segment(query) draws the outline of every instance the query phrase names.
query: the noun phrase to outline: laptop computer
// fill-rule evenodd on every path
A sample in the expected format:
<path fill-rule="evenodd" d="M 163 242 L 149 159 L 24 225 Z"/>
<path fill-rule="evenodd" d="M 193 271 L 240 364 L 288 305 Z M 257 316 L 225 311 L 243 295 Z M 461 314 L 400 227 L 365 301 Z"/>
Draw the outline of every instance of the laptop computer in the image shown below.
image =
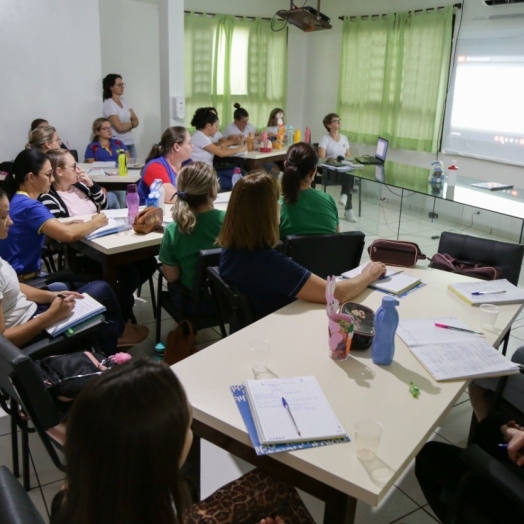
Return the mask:
<path fill-rule="evenodd" d="M 357 157 L 356 156 L 355 161 L 361 164 L 366 165 L 383 165 L 386 159 L 389 141 L 383 138 L 379 137 L 377 144 L 376 152 L 374 157 L 369 156 Z"/>

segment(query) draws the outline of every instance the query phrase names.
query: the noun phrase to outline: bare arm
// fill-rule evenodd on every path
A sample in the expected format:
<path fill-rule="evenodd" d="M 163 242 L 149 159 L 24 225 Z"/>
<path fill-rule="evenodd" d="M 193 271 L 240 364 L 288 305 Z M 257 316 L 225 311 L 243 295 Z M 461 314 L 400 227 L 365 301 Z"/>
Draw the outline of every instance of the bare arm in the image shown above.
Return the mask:
<path fill-rule="evenodd" d="M 42 226 L 41 231 L 52 239 L 66 243 L 74 242 L 87 236 L 100 227 L 107 225 L 108 221 L 106 215 L 103 213 L 99 213 L 92 216 L 91 220 L 85 222 L 73 224 L 65 224 L 54 218 L 49 220 Z"/>
<path fill-rule="evenodd" d="M 164 264 L 162 266 L 162 270 L 166 279 L 167 279 L 170 283 L 178 281 L 180 278 L 180 270 L 179 266 L 172 266 Z"/>
<path fill-rule="evenodd" d="M 57 297 L 52 303 L 48 310 L 20 325 L 6 328 L 0 300 L 0 333 L 17 346 L 21 346 L 40 334 L 42 331 L 56 322 L 68 316 L 74 308 L 75 302 L 75 297 L 71 295 L 63 299 Z"/>
<path fill-rule="evenodd" d="M 173 198 L 177 191 L 176 187 L 170 183 L 162 183 L 163 186 L 165 194 L 164 200 L 165 204 L 172 205 L 175 203 L 176 199 L 177 198 Z"/>
<path fill-rule="evenodd" d="M 25 294 L 28 300 L 35 302 L 38 304 L 50 304 L 59 296 L 72 296 L 76 298 L 82 299 L 84 297 L 81 294 L 73 291 L 67 291 L 67 290 L 56 292 L 50 291 L 43 289 L 39 289 L 31 286 L 24 283 L 20 283 L 20 291 Z"/>
<path fill-rule="evenodd" d="M 228 147 L 231 145 L 236 145 L 240 144 L 244 141 L 244 137 L 240 135 L 231 135 L 226 138 L 227 137 L 222 137 L 218 142 L 219 147 Z"/>
<path fill-rule="evenodd" d="M 119 133 L 124 133 L 129 131 L 133 128 L 133 124 L 132 121 L 129 123 L 122 123 L 117 115 L 112 115 L 108 117 L 108 118 L 113 128 Z"/>
<path fill-rule="evenodd" d="M 362 293 L 370 283 L 376 280 L 385 273 L 386 269 L 384 264 L 375 262 L 370 262 L 364 269 L 360 275 L 351 279 L 337 282 L 335 293 L 335 297 L 341 304 L 350 300 L 356 297 Z M 309 302 L 322 303 L 326 303 L 325 294 L 326 281 L 312 273 L 310 277 L 295 297 Z"/>
<path fill-rule="evenodd" d="M 321 147 L 319 147 L 318 150 L 318 157 L 321 158 L 325 158 L 326 156 L 326 149 Z"/>
<path fill-rule="evenodd" d="M 219 157 L 228 157 L 247 150 L 247 145 L 242 145 L 234 148 L 230 148 L 224 149 L 214 144 L 210 144 L 206 146 L 205 145 L 204 149 L 209 152 Z"/>
<path fill-rule="evenodd" d="M 139 123 L 139 120 L 133 109 L 130 109 L 131 118 L 132 128 L 134 128 L 138 127 Z"/>

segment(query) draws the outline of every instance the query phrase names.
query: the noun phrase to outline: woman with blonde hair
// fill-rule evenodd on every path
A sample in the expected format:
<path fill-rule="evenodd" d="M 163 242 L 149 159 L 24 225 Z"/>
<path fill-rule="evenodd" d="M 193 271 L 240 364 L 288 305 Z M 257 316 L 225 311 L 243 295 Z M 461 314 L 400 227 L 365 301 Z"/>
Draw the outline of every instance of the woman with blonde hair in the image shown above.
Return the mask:
<path fill-rule="evenodd" d="M 272 176 L 260 171 L 255 171 L 239 180 L 235 185 L 231 194 L 228 210 L 217 242 L 223 247 L 219 265 L 222 278 L 236 289 L 247 296 L 256 318 L 259 319 L 289 304 L 297 298 L 316 303 L 325 303 L 325 293 L 326 281 L 298 264 L 274 249 L 279 240 L 280 203 L 280 192 L 278 183 Z M 385 264 L 372 262 L 367 265 L 359 276 L 339 282 L 336 288 L 335 296 L 340 303 L 348 301 L 359 295 L 372 282 L 385 273 Z"/>
<path fill-rule="evenodd" d="M 118 162 L 118 155 L 120 151 L 125 151 L 129 158 L 128 148 L 121 140 L 112 138 L 111 122 L 105 117 L 101 117 L 94 120 L 92 127 L 91 141 L 88 145 L 85 152 L 85 162 L 92 163 L 96 161 L 105 162 Z"/>
<path fill-rule="evenodd" d="M 62 143 L 55 128 L 52 126 L 46 125 L 48 126 L 40 126 L 36 128 L 31 132 L 29 141 L 25 148 L 35 148 L 45 153 L 51 149 L 61 149 Z"/>
<path fill-rule="evenodd" d="M 219 188 L 215 170 L 210 166 L 202 162 L 196 162 L 182 168 L 178 176 L 177 184 L 177 198 L 173 207 L 172 215 L 174 222 L 167 226 L 161 245 L 159 257 L 163 265 L 163 271 L 167 280 L 171 283 L 180 281 L 187 293 L 182 296 L 171 287 L 171 296 L 176 306 L 190 313 L 194 311 L 194 304 L 190 296 L 194 286 L 198 261 L 199 251 L 216 247 L 216 240 L 223 222 L 225 213 L 219 210 L 214 209 L 214 204 Z"/>
<path fill-rule="evenodd" d="M 158 144 L 154 144 L 146 160 L 146 164 L 143 170 L 141 178 L 138 184 L 138 191 L 140 198 L 141 204 L 145 204 L 145 201 L 149 193 L 149 189 L 154 180 L 158 179 L 162 180 L 166 202 L 171 201 L 176 192 L 177 180 L 178 173 L 184 165 L 191 161 L 192 146 L 190 133 L 182 126 L 174 126 L 165 130 Z"/>

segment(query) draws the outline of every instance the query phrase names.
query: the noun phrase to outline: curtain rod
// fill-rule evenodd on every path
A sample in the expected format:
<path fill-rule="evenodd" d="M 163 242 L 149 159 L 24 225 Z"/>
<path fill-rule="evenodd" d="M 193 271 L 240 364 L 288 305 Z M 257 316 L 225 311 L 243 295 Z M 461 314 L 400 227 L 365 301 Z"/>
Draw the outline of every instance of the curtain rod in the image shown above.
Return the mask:
<path fill-rule="evenodd" d="M 262 20 L 269 21 L 273 20 L 270 18 L 262 17 L 246 16 L 234 15 L 230 15 L 232 16 L 236 19 L 243 20 L 243 19 L 253 21 L 258 18 Z M 217 13 L 208 13 L 193 11 L 194 12 L 188 11 L 184 11 L 184 14 L 189 14 L 193 13 L 197 15 L 205 16 L 209 17 L 213 17 L 217 16 Z"/>
<path fill-rule="evenodd" d="M 444 9 L 449 6 L 440 6 L 434 7 L 424 9 L 420 9 L 412 11 L 408 11 L 408 13 L 418 13 Z M 387 16 L 386 14 L 378 14 L 376 15 L 363 15 L 362 18 L 376 18 L 380 17 Z M 339 16 L 338 19 L 343 21 L 348 18 L 351 20 L 355 20 L 358 16 Z M 453 8 L 462 9 L 462 3 L 453 4 Z M 394 13 L 389 13 L 392 14 Z"/>

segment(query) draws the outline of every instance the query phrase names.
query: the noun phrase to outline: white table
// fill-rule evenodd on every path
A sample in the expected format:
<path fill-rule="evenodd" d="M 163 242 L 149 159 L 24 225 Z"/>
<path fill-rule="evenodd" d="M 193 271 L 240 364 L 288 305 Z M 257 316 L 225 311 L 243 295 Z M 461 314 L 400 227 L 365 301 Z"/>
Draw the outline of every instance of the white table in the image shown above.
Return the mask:
<path fill-rule="evenodd" d="M 117 174 L 111 175 L 92 175 L 88 173 L 93 167 L 93 163 L 78 163 L 77 165 L 88 174 L 94 182 L 109 190 L 125 190 L 128 184 L 137 183 L 141 177 L 141 169 L 129 169 L 127 175 L 122 177 Z M 117 173 L 119 169 L 114 168 L 112 169 L 106 169 L 106 171 Z"/>
<path fill-rule="evenodd" d="M 436 383 L 405 345 L 397 336 L 393 365 L 381 367 L 372 363 L 369 350 L 352 352 L 348 361 L 336 363 L 328 357 L 326 306 L 297 301 L 292 304 L 234 334 L 172 367 L 184 385 L 193 411 L 195 434 L 254 464 L 326 501 L 325 524 L 353 523 L 357 499 L 374 506 L 378 504 L 464 391 L 467 380 Z M 354 422 L 361 418 L 373 418 L 382 422 L 385 428 L 377 456 L 395 472 L 383 487 L 375 484 L 361 462 L 356 458 L 354 442 L 263 457 L 256 456 L 229 387 L 252 377 L 248 345 L 252 339 L 268 339 L 272 345 L 269 366 L 279 377 L 315 375 L 337 416 L 348 433 L 354 440 Z M 467 281 L 467 277 L 430 269 L 405 269 L 406 273 L 415 275 L 429 284 L 402 299 L 398 308 L 400 318 L 428 318 L 444 316 L 457 316 L 473 329 L 480 329 L 480 313 L 446 288 L 449 283 Z M 506 305 L 501 307 L 494 333 L 485 333 L 489 342 L 497 346 L 521 309 L 521 305 Z M 385 294 L 368 289 L 356 300 L 376 310 Z M 414 399 L 408 390 L 411 380 L 421 389 L 420 399 Z"/>
<path fill-rule="evenodd" d="M 246 171 L 250 171 L 260 166 L 269 161 L 275 162 L 284 160 L 286 154 L 289 147 L 285 146 L 281 149 L 274 149 L 269 153 L 262 153 L 259 151 L 251 151 L 242 156 L 246 161 L 245 164 Z"/>

